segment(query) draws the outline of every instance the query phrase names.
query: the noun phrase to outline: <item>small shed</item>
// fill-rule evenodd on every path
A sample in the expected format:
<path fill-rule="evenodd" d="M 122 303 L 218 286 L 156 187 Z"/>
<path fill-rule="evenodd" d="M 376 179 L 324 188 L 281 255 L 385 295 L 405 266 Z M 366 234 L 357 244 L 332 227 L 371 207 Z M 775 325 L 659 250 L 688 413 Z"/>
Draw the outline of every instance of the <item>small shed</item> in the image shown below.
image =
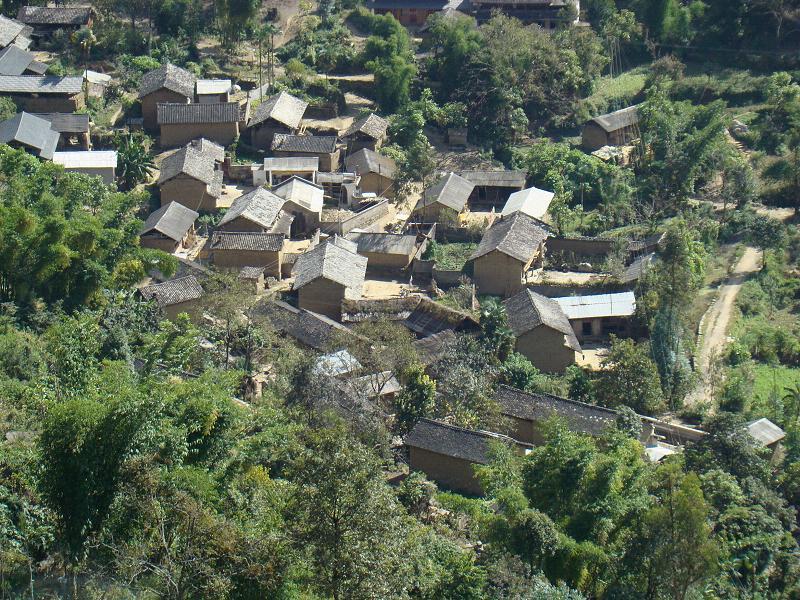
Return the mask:
<path fill-rule="evenodd" d="M 363 367 L 359 361 L 346 349 L 342 349 L 337 351 L 320 356 L 316 359 L 312 372 L 317 375 L 322 375 L 328 377 L 341 377 L 356 372 L 360 371 Z"/>
<path fill-rule="evenodd" d="M 369 148 L 363 148 L 345 158 L 345 170 L 356 173 L 360 177 L 359 188 L 362 192 L 373 193 L 378 196 L 393 199 L 395 194 L 394 184 L 397 171 L 397 166 L 394 160 Z"/>
<path fill-rule="evenodd" d="M 230 79 L 198 79 L 196 82 L 196 95 L 198 103 L 208 103 L 229 102 L 232 83 Z"/>
<path fill-rule="evenodd" d="M 748 433 L 759 445 L 770 449 L 774 451 L 785 437 L 785 432 L 776 424 L 766 418 L 761 418 L 756 420 L 749 422 L 746 427 Z"/>
<path fill-rule="evenodd" d="M 284 200 L 283 211 L 293 217 L 290 233 L 292 237 L 311 233 L 320 227 L 324 200 L 324 189 L 320 186 L 305 179 L 294 176 L 283 181 L 272 189 L 273 193 Z"/>
<path fill-rule="evenodd" d="M 347 143 L 347 154 L 350 155 L 362 149 L 366 148 L 374 151 L 378 149 L 386 139 L 389 122 L 375 113 L 368 113 L 356 119 L 349 128 L 342 133 L 342 137 Z"/>
<path fill-rule="evenodd" d="M 584 126 L 582 134 L 582 146 L 589 151 L 594 151 L 606 146 L 618 146 L 626 144 L 635 139 L 639 136 L 639 122 L 638 105 L 636 105 L 590 119 Z"/>
<path fill-rule="evenodd" d="M 510 195 L 523 189 L 526 182 L 526 173 L 522 171 L 495 171 L 471 170 L 460 172 L 461 177 L 471 182 L 474 186 L 468 200 L 469 210 L 480 211 L 499 210 L 508 200 Z"/>
<path fill-rule="evenodd" d="M 368 258 L 368 270 L 383 271 L 397 271 L 407 269 L 415 256 L 418 248 L 417 235 L 400 234 L 381 232 L 376 233 L 366 232 L 357 232 L 348 234 L 347 239 L 356 243 L 359 254 Z"/>
<path fill-rule="evenodd" d="M 53 154 L 53 162 L 63 165 L 66 171 L 82 173 L 87 175 L 101 177 L 104 183 L 111 184 L 116 181 L 116 171 L 118 159 L 117 152 L 113 150 L 99 150 L 95 151 L 58 151 Z"/>
<path fill-rule="evenodd" d="M 521 212 L 537 219 L 542 219 L 546 214 L 555 193 L 534 187 L 531 187 L 526 189 L 512 193 L 508 198 L 501 212 L 501 217 L 506 217 L 516 212 Z"/>
<path fill-rule="evenodd" d="M 90 128 L 90 118 L 88 114 L 72 113 L 31 113 L 38 117 L 46 120 L 51 123 L 51 128 L 59 134 L 60 138 L 58 144 L 58 148 L 62 148 L 75 145 L 80 146 L 85 150 L 91 149 Z"/>
<path fill-rule="evenodd" d="M 219 268 L 228 269 L 240 269 L 247 266 L 256 266 L 262 268 L 265 276 L 280 279 L 283 257 L 284 235 L 277 233 L 243 232 L 231 232 L 218 230 L 213 232 L 207 247 L 207 254 L 210 261 Z"/>
<path fill-rule="evenodd" d="M 424 191 L 412 212 L 412 217 L 424 223 L 430 223 L 459 224 L 461 215 L 467 210 L 468 201 L 474 188 L 473 183 L 455 173 L 451 172 L 441 178 L 432 186 Z"/>
<path fill-rule="evenodd" d="M 237 198 L 219 222 L 217 228 L 224 231 L 239 232 L 279 233 L 288 238 L 293 218 L 292 214 L 283 210 L 285 201 L 270 191 L 263 188 L 258 188 Z"/>
<path fill-rule="evenodd" d="M 245 266 L 239 271 L 238 278 L 247 285 L 251 287 L 252 291 L 257 294 L 262 292 L 265 287 L 265 281 L 264 268 L 255 266 Z"/>
<path fill-rule="evenodd" d="M 635 312 L 636 304 L 634 291 L 594 295 L 561 297 L 552 299 L 563 309 L 578 339 L 582 342 L 607 340 L 612 333 L 620 338 L 631 334 L 630 321 Z"/>
<path fill-rule="evenodd" d="M 0 75 L 11 75 L 13 76 L 26 74 L 31 75 L 43 75 L 47 72 L 48 65 L 36 60 L 34 54 L 17 46 L 12 44 L 0 50 Z"/>
<path fill-rule="evenodd" d="M 170 253 L 180 249 L 189 247 L 194 242 L 195 236 L 194 223 L 200 214 L 177 202 L 170 202 L 150 214 L 140 232 L 140 247 L 158 249 Z"/>
<path fill-rule="evenodd" d="M 141 288 L 140 293 L 145 300 L 153 300 L 169 319 L 174 319 L 181 313 L 193 314 L 197 308 L 197 302 L 203 295 L 203 289 L 196 277 L 192 275 L 186 275 Z"/>

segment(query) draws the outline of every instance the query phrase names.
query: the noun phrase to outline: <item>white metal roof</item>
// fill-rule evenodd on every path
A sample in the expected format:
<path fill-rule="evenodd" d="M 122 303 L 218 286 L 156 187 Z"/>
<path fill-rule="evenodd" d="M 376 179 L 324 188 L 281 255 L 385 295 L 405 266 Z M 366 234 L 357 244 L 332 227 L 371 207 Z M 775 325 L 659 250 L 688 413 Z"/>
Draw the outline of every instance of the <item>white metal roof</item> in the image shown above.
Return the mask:
<path fill-rule="evenodd" d="M 345 349 L 321 356 L 317 359 L 313 370 L 315 374 L 333 376 L 333 377 L 346 374 L 360 369 L 362 366 L 356 358 Z"/>
<path fill-rule="evenodd" d="M 198 79 L 196 82 L 196 93 L 199 95 L 204 95 L 223 94 L 229 92 L 232 86 L 232 81 L 229 79 Z"/>
<path fill-rule="evenodd" d="M 540 219 L 545 215 L 554 196 L 555 193 L 533 187 L 512 193 L 509 197 L 502 211 L 502 216 L 506 216 L 519 211 L 535 218 Z"/>
<path fill-rule="evenodd" d="M 264 171 L 290 172 L 310 172 L 319 170 L 319 157 L 272 157 L 264 159 Z"/>
<path fill-rule="evenodd" d="M 747 425 L 747 429 L 750 435 L 758 442 L 764 446 L 769 446 L 781 440 L 785 437 L 785 432 L 777 425 L 766 418 L 762 418 L 752 422 Z"/>
<path fill-rule="evenodd" d="M 83 75 L 86 80 L 91 83 L 101 84 L 105 85 L 110 83 L 112 79 L 111 75 L 109 75 L 94 71 L 90 70 L 85 70 Z"/>
<path fill-rule="evenodd" d="M 117 151 L 60 151 L 54 153 L 53 162 L 63 165 L 66 168 L 117 168 Z"/>
<path fill-rule="evenodd" d="M 658 462 L 667 456 L 672 455 L 676 453 L 675 447 L 660 444 L 647 445 L 644 450 L 646 456 L 650 462 Z"/>
<path fill-rule="evenodd" d="M 586 318 L 632 316 L 635 310 L 635 296 L 632 291 L 586 296 L 574 296 L 554 298 L 570 320 Z"/>

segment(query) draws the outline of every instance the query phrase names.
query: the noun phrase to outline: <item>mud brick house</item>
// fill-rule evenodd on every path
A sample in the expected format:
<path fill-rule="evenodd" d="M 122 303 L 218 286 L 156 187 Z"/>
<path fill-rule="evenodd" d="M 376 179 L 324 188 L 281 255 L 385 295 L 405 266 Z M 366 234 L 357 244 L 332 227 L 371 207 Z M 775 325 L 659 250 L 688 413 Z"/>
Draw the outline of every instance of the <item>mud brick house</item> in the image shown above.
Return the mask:
<path fill-rule="evenodd" d="M 546 30 L 552 30 L 564 25 L 578 23 L 578 18 L 580 11 L 580 0 L 471 0 L 469 4 L 469 10 L 479 23 L 487 21 L 495 10 L 515 18 L 526 24 L 536 24 Z"/>
<path fill-rule="evenodd" d="M 56 148 L 59 140 L 59 134 L 53 130 L 49 121 L 25 112 L 21 112 L 0 124 L 0 143 L 4 143 L 15 148 L 21 148 L 33 155 L 43 159 L 52 160 Z"/>
<path fill-rule="evenodd" d="M 193 140 L 187 145 L 189 145 L 196 150 L 210 156 L 218 163 L 223 163 L 225 160 L 225 151 L 224 147 L 205 138 L 201 137 Z"/>
<path fill-rule="evenodd" d="M 230 79 L 200 79 L 196 81 L 196 97 L 198 103 L 209 103 L 228 102 L 230 99 L 230 94 L 232 87 L 232 83 Z"/>
<path fill-rule="evenodd" d="M 88 114 L 50 113 L 32 113 L 36 116 L 51 123 L 51 128 L 57 132 L 60 136 L 58 147 L 62 148 L 72 144 L 80 146 L 85 150 L 91 149 L 90 126 L 90 118 Z"/>
<path fill-rule="evenodd" d="M 0 75 L 0 95 L 6 96 L 12 99 L 21 110 L 33 113 L 47 113 L 52 112 L 73 113 L 84 107 L 83 82 L 82 78 L 77 76 L 40 76 L 22 75 L 16 76 Z"/>
<path fill-rule="evenodd" d="M 73 32 L 83 28 L 92 27 L 94 12 L 90 6 L 24 6 L 19 9 L 17 17 L 18 21 L 32 28 L 34 37 L 46 37 L 58 30 L 63 30 L 67 32 Z"/>
<path fill-rule="evenodd" d="M 287 179 L 272 189 L 274 194 L 284 199 L 283 212 L 293 216 L 290 233 L 292 237 L 311 233 L 318 229 L 321 221 L 324 199 L 324 188 L 299 177 L 294 176 Z"/>
<path fill-rule="evenodd" d="M 113 150 L 99 151 L 58 151 L 53 154 L 53 163 L 62 165 L 66 171 L 81 173 L 94 177 L 100 177 L 106 185 L 116 182 L 116 171 L 118 159 L 117 152 Z"/>
<path fill-rule="evenodd" d="M 483 492 L 474 470 L 475 465 L 484 465 L 490 463 L 490 444 L 495 443 L 506 444 L 521 454 L 525 452 L 525 446 L 504 435 L 483 431 L 468 430 L 439 421 L 422 418 L 404 439 L 404 444 L 409 453 L 409 470 L 420 471 L 440 486 L 460 492 L 480 496 Z"/>
<path fill-rule="evenodd" d="M 26 51 L 31 44 L 31 36 L 33 32 L 33 28 L 15 19 L 0 15 L 0 48 L 4 48 L 10 45 L 14 45 Z"/>
<path fill-rule="evenodd" d="M 193 210 L 200 211 L 213 211 L 217 209 L 217 203 L 221 195 L 222 187 L 223 173 L 216 169 L 216 163 L 213 157 L 190 146 L 181 149 L 164 159 L 161 165 L 158 183 L 160 191 L 162 206 L 172 201 L 176 201 Z"/>
<path fill-rule="evenodd" d="M 198 310 L 198 301 L 203 295 L 203 289 L 196 277 L 192 275 L 187 275 L 144 287 L 139 291 L 144 299 L 155 301 L 164 314 L 170 319 L 174 319 L 181 313 L 193 314 Z"/>
<path fill-rule="evenodd" d="M 425 190 L 412 212 L 412 217 L 423 223 L 432 223 L 459 224 L 461 215 L 467 210 L 468 200 L 474 188 L 474 184 L 452 172 L 439 179 L 433 186 Z"/>
<path fill-rule="evenodd" d="M 395 194 L 394 186 L 397 170 L 395 161 L 368 148 L 363 148 L 347 156 L 345 163 L 345 170 L 354 173 L 360 177 L 358 188 L 363 192 L 374 193 L 378 196 L 393 199 Z"/>
<path fill-rule="evenodd" d="M 290 229 L 294 216 L 282 209 L 285 203 L 284 199 L 263 188 L 256 189 L 236 199 L 220 221 L 217 227 L 218 230 L 238 232 L 279 233 L 287 238 L 290 234 Z"/>
<path fill-rule="evenodd" d="M 284 235 L 274 233 L 240 232 L 230 232 L 217 230 L 212 235 L 207 248 L 209 260 L 219 268 L 241 269 L 246 266 L 263 267 L 265 277 L 281 278 L 281 266 L 283 258 L 283 251 Z"/>
<path fill-rule="evenodd" d="M 368 271 L 396 272 L 407 269 L 415 256 L 419 247 L 416 235 L 399 234 L 382 232 L 360 232 L 348 234 L 347 239 L 356 244 L 358 253 L 368 259 Z"/>
<path fill-rule="evenodd" d="M 526 173 L 522 171 L 489 171 L 474 170 L 470 171 L 461 171 L 460 176 L 471 182 L 474 186 L 468 200 L 468 205 L 471 211 L 488 211 L 493 209 L 499 211 L 507 201 L 510 195 L 523 189 L 526 181 Z"/>
<path fill-rule="evenodd" d="M 195 239 L 195 231 L 194 224 L 200 214 L 177 202 L 170 202 L 150 214 L 140 232 L 140 247 L 158 249 L 170 253 L 191 246 Z"/>
<path fill-rule="evenodd" d="M 474 265 L 473 280 L 480 293 L 504 296 L 510 296 L 522 288 L 526 272 L 540 264 L 544 256 L 545 244 L 548 234 L 539 221 L 521 212 L 517 212 L 494 223 L 484 234 L 478 247 L 470 258 Z"/>
<path fill-rule="evenodd" d="M 503 302 L 508 316 L 508 324 L 516 339 L 515 350 L 526 357 L 539 370 L 550 373 L 563 372 L 568 366 L 575 364 L 577 357 L 581 352 L 581 347 L 570 323 L 558 303 L 551 299 L 525 289 Z"/>
<path fill-rule="evenodd" d="M 242 113 L 240 105 L 235 102 L 218 102 L 220 103 L 196 104 L 161 103 L 157 105 L 157 120 L 160 130 L 160 146 L 166 148 L 182 145 L 200 137 L 204 137 L 215 143 L 224 146 L 232 144 L 239 137 L 239 126 L 242 119 Z"/>
<path fill-rule="evenodd" d="M 12 76 L 21 75 L 44 75 L 49 65 L 35 60 L 34 54 L 17 46 L 12 44 L 0 50 L 0 75 L 8 75 Z"/>
<path fill-rule="evenodd" d="M 548 211 L 551 202 L 554 196 L 553 192 L 539 189 L 535 187 L 532 187 L 512 193 L 509 197 L 501 212 L 501 217 L 506 217 L 511 215 L 516 212 L 520 212 L 537 219 L 542 219 Z"/>
<path fill-rule="evenodd" d="M 409 27 L 422 27 L 430 16 L 443 11 L 451 5 L 456 6 L 462 3 L 458 1 L 454 2 L 450 0 L 369 0 L 365 5 L 376 14 L 391 14 L 403 25 Z"/>
<path fill-rule="evenodd" d="M 275 157 L 319 157 L 319 170 L 329 172 L 339 170 L 339 153 L 336 136 L 310 136 L 275 133 L 271 145 L 271 151 Z"/>
<path fill-rule="evenodd" d="M 639 136 L 638 121 L 639 123 L 638 106 L 632 106 L 591 119 L 583 126 L 582 139 L 582 144 L 584 148 L 590 151 L 598 150 L 604 146 L 617 146 L 626 144 Z"/>
<path fill-rule="evenodd" d="M 298 132 L 304 114 L 308 106 L 308 103 L 283 91 L 259 104 L 253 113 L 248 124 L 248 129 L 252 146 L 258 149 L 269 150 L 272 145 L 274 134 L 294 134 Z"/>
<path fill-rule="evenodd" d="M 143 126 L 145 130 L 152 133 L 158 131 L 157 106 L 164 103 L 181 104 L 189 104 L 194 98 L 196 77 L 188 71 L 168 63 L 158 68 L 145 74 L 142 78 L 139 90 L 139 97 L 142 108 Z"/>
<path fill-rule="evenodd" d="M 298 293 L 298 307 L 319 313 L 340 321 L 342 312 L 342 302 L 346 299 L 357 299 L 361 298 L 367 265 L 367 258 L 358 255 L 356 245 L 342 238 L 334 237 L 298 257 L 294 267 L 295 279 L 293 287 Z"/>
<path fill-rule="evenodd" d="M 347 142 L 347 154 L 351 155 L 360 150 L 366 148 L 370 150 L 375 151 L 379 149 L 386 139 L 389 122 L 387 120 L 373 113 L 369 113 L 355 120 L 352 124 L 341 136 Z"/>
<path fill-rule="evenodd" d="M 631 332 L 631 319 L 635 313 L 636 301 L 633 291 L 583 296 L 574 296 L 554 298 L 566 315 L 577 337 L 581 342 L 588 341 L 606 341 L 612 334 L 620 337 L 630 336 Z"/>

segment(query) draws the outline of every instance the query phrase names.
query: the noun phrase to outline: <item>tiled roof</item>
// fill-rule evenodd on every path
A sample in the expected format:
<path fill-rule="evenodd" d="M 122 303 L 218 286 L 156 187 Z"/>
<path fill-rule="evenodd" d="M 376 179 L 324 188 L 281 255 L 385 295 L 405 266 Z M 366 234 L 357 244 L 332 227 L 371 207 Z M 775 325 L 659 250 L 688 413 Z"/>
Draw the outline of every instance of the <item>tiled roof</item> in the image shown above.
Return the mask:
<path fill-rule="evenodd" d="M 157 121 L 159 125 L 238 123 L 241 117 L 240 105 L 235 102 L 219 102 L 217 103 L 194 103 L 190 104 L 178 103 L 158 103 L 157 108 Z"/>
<path fill-rule="evenodd" d="M 221 250 L 253 251 L 276 252 L 281 250 L 283 246 L 284 238 L 283 234 L 273 233 L 241 232 L 229 232 L 216 230 L 212 235 L 210 246 L 210 251 Z"/>
<path fill-rule="evenodd" d="M 25 30 L 28 29 L 28 33 L 30 32 L 30 28 L 25 26 L 24 24 L 16 20 L 0 15 L 0 46 L 4 47 L 12 43 L 20 36 L 25 36 Z M 16 44 L 26 50 L 26 45 L 22 45 Z"/>
<path fill-rule="evenodd" d="M 248 125 L 251 127 L 259 124 L 269 119 L 274 120 L 292 129 L 298 128 L 307 107 L 308 103 L 284 91 L 282 91 L 258 105 Z"/>
<path fill-rule="evenodd" d="M 145 299 L 153 299 L 157 302 L 159 306 L 164 307 L 197 299 L 203 295 L 203 290 L 195 276 L 191 275 L 172 279 L 161 283 L 155 284 L 145 287 L 140 290 L 142 295 Z"/>
<path fill-rule="evenodd" d="M 420 362 L 424 365 L 430 365 L 437 362 L 446 356 L 450 347 L 457 340 L 456 335 L 452 329 L 448 329 L 421 339 L 415 340 L 412 344 L 416 352 Z"/>
<path fill-rule="evenodd" d="M 237 198 L 219 222 L 220 227 L 240 217 L 256 224 L 265 229 L 271 228 L 277 220 L 285 201 L 266 189 L 260 187 Z"/>
<path fill-rule="evenodd" d="M 342 137 L 348 137 L 358 133 L 362 133 L 376 140 L 380 140 L 385 137 L 389 124 L 387 120 L 373 113 L 370 113 L 355 120 L 351 126 L 342 134 Z"/>
<path fill-rule="evenodd" d="M 33 93 L 42 94 L 66 94 L 73 95 L 82 92 L 83 81 L 82 77 L 76 76 L 28 76 L 22 75 L 18 76 L 0 75 L 0 93 L 19 94 L 29 94 Z"/>
<path fill-rule="evenodd" d="M 272 189 L 273 193 L 287 201 L 295 204 L 311 212 L 317 213 L 321 213 L 324 200 L 324 188 L 297 176 L 291 176 Z"/>
<path fill-rule="evenodd" d="M 55 152 L 52 161 L 63 166 L 68 169 L 93 168 L 116 168 L 118 160 L 117 150 L 102 150 L 84 151 L 76 150 L 72 151 Z"/>
<path fill-rule="evenodd" d="M 225 150 L 223 146 L 204 138 L 200 138 L 191 141 L 188 145 L 192 146 L 195 149 L 212 157 L 216 162 L 224 162 L 225 158 Z"/>
<path fill-rule="evenodd" d="M 239 272 L 238 276 L 240 279 L 251 280 L 256 280 L 264 274 L 265 268 L 260 266 L 244 266 Z"/>
<path fill-rule="evenodd" d="M 90 130 L 90 118 L 88 114 L 68 113 L 31 113 L 50 122 L 53 129 L 60 133 L 88 133 Z"/>
<path fill-rule="evenodd" d="M 637 124 L 639 120 L 638 111 L 638 106 L 632 106 L 593 118 L 589 121 L 595 123 L 607 132 L 611 132 Z"/>
<path fill-rule="evenodd" d="M 190 99 L 194 97 L 194 93 L 196 78 L 193 74 L 177 66 L 167 63 L 156 69 L 145 74 L 142 78 L 139 90 L 139 98 L 146 96 L 160 89 L 164 88 L 170 90 Z"/>
<path fill-rule="evenodd" d="M 451 172 L 443 177 L 431 187 L 424 191 L 423 195 L 418 202 L 415 210 L 439 203 L 460 213 L 466 206 L 468 199 L 474 188 L 474 184 L 456 174 Z"/>
<path fill-rule="evenodd" d="M 292 152 L 301 153 L 324 154 L 333 153 L 336 149 L 337 136 L 306 136 L 276 133 L 273 137 L 271 148 L 273 152 Z"/>
<path fill-rule="evenodd" d="M 149 215 L 143 227 L 140 232 L 140 236 L 146 234 L 152 231 L 156 231 L 177 242 L 181 241 L 200 214 L 177 202 L 173 201 L 163 206 Z"/>
<path fill-rule="evenodd" d="M 289 336 L 301 343 L 318 351 L 325 352 L 329 350 L 329 345 L 335 337 L 344 334 L 353 335 L 351 331 L 339 323 L 325 316 L 309 311 L 291 306 L 281 301 L 269 301 L 262 304 L 257 311 L 266 315 L 276 330 Z"/>
<path fill-rule="evenodd" d="M 543 422 L 555 415 L 565 420 L 570 430 L 591 435 L 600 435 L 615 423 L 617 416 L 616 411 L 606 408 L 548 394 L 538 393 L 530 393 L 507 386 L 501 384 L 496 391 L 495 398 L 500 407 L 501 414 L 525 420 Z"/>
<path fill-rule="evenodd" d="M 22 22 L 29 25 L 85 25 L 89 23 L 92 11 L 91 7 L 56 7 L 34 6 L 25 6 L 20 8 L 17 19 Z"/>
<path fill-rule="evenodd" d="M 359 253 L 376 253 L 411 256 L 417 248 L 415 235 L 409 235 L 389 233 L 378 233 L 360 232 L 348 234 L 347 239 L 357 243 Z"/>
<path fill-rule="evenodd" d="M 18 76 L 23 74 L 35 60 L 33 53 L 24 50 L 15 45 L 9 45 L 0 51 L 0 75 Z"/>
<path fill-rule="evenodd" d="M 534 257 L 540 246 L 548 236 L 548 232 L 541 226 L 537 220 L 521 212 L 516 212 L 510 216 L 502 218 L 485 231 L 480 243 L 470 258 L 472 260 L 479 258 L 495 250 L 520 261 L 526 263 Z"/>
<path fill-rule="evenodd" d="M 479 324 L 471 315 L 448 307 L 418 293 L 401 298 L 346 300 L 343 304 L 342 322 L 359 322 L 381 320 L 399 321 L 406 327 L 421 337 L 427 337 L 446 330 L 476 330 Z"/>
<path fill-rule="evenodd" d="M 13 142 L 38 150 L 38 156 L 47 160 L 51 160 L 59 140 L 59 134 L 52 129 L 49 122 L 26 112 L 21 112 L 0 124 L 0 143 L 8 144 Z"/>
<path fill-rule="evenodd" d="M 322 278 L 335 282 L 345 287 L 352 296 L 360 297 L 366 273 L 367 258 L 361 256 L 340 244 L 338 239 L 334 238 L 323 243 L 298 257 L 294 269 L 296 275 L 293 289 L 299 289 L 315 280 Z"/>
<path fill-rule="evenodd" d="M 348 156 L 345 161 L 345 166 L 346 170 L 354 172 L 362 176 L 369 173 L 376 173 L 389 179 L 393 179 L 397 170 L 397 166 L 394 160 L 370 149 L 364 148 Z"/>
<path fill-rule="evenodd" d="M 184 147 L 167 157 L 162 161 L 158 183 L 162 184 L 180 174 L 185 174 L 208 185 L 213 185 L 215 178 L 215 161 L 212 157 L 191 147 Z"/>
<path fill-rule="evenodd" d="M 513 440 L 503 435 L 482 431 L 475 431 L 466 429 L 430 419 L 421 419 L 403 441 L 406 446 L 425 450 L 439 454 L 479 464 L 485 464 L 489 462 L 489 441 L 495 441 L 512 444 Z"/>
<path fill-rule="evenodd" d="M 566 344 L 574 350 L 579 352 L 581 348 L 567 317 L 556 301 L 526 289 L 519 292 L 504 302 L 509 326 L 516 337 L 519 337 L 542 325 L 564 334 Z"/>
<path fill-rule="evenodd" d="M 511 188 L 522 189 L 526 181 L 526 172 L 522 171 L 494 171 L 473 170 L 469 171 L 461 171 L 460 176 L 471 182 L 476 186 L 507 187 Z"/>

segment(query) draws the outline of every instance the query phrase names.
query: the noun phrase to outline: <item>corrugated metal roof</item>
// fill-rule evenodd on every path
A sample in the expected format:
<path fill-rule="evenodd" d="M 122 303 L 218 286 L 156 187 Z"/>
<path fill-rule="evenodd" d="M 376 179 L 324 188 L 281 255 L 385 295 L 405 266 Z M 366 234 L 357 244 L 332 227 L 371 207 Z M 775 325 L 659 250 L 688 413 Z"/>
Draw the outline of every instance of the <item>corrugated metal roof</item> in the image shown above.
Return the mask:
<path fill-rule="evenodd" d="M 634 292 L 629 291 L 617 293 L 582 296 L 574 296 L 554 298 L 570 320 L 575 319 L 589 318 L 630 316 L 634 314 L 636 304 Z"/>
<path fill-rule="evenodd" d="M 596 117 L 589 121 L 595 123 L 608 133 L 634 125 L 639 122 L 638 109 L 638 105 L 629 107 Z"/>
<path fill-rule="evenodd" d="M 81 92 L 83 83 L 82 77 L 76 76 L 14 76 L 0 75 L 0 93 L 19 94 L 27 94 L 31 93 L 44 94 L 68 94 L 73 95 Z"/>
<path fill-rule="evenodd" d="M 251 127 L 259 124 L 269 119 L 276 121 L 292 129 L 298 128 L 307 107 L 308 103 L 284 91 L 282 91 L 258 105 L 248 125 Z"/>
<path fill-rule="evenodd" d="M 338 351 L 318 357 L 315 363 L 313 370 L 315 374 L 331 377 L 335 377 L 347 374 L 358 370 L 362 368 L 361 364 L 346 348 Z"/>
<path fill-rule="evenodd" d="M 152 231 L 157 231 L 162 234 L 177 242 L 181 241 L 199 216 L 199 214 L 178 202 L 173 201 L 161 207 L 149 215 L 143 227 L 140 232 L 140 236 L 146 234 Z"/>
<path fill-rule="evenodd" d="M 118 159 L 117 151 L 75 151 L 55 152 L 53 156 L 53 162 L 63 165 L 66 169 L 95 168 L 116 168 Z"/>
<path fill-rule="evenodd" d="M 537 219 L 541 219 L 545 215 L 554 196 L 555 193 L 533 187 L 512 193 L 509 197 L 502 211 L 501 215 L 505 217 L 517 212 L 521 212 Z"/>
<path fill-rule="evenodd" d="M 237 123 L 242 118 L 239 104 L 234 102 L 204 103 L 185 104 L 181 103 L 158 103 L 157 108 L 157 121 L 159 125 L 195 124 Z"/>
<path fill-rule="evenodd" d="M 319 171 L 319 157 L 272 157 L 264 159 L 264 171 L 291 172 L 295 172 L 302 173 Z"/>
<path fill-rule="evenodd" d="M 780 441 L 785 438 L 785 432 L 777 425 L 766 418 L 762 418 L 748 423 L 747 428 L 748 433 L 758 442 L 765 447 Z"/>
<path fill-rule="evenodd" d="M 232 84 L 231 79 L 198 79 L 196 82 L 196 91 L 197 95 L 219 95 L 227 93 L 231 90 Z"/>

